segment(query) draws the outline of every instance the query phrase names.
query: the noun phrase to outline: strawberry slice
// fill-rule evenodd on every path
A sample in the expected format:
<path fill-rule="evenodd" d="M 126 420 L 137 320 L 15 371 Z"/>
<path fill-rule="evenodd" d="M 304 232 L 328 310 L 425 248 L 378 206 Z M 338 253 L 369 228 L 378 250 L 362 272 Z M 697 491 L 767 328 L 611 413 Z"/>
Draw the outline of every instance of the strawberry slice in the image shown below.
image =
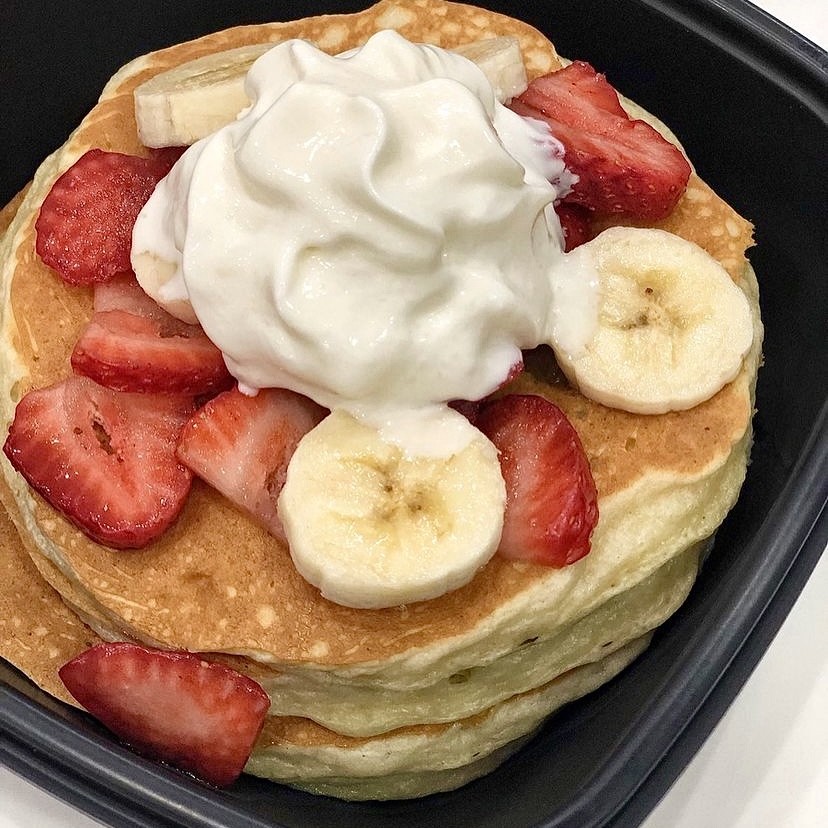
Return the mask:
<path fill-rule="evenodd" d="M 260 522 L 276 537 L 286 542 L 284 531 L 277 513 L 277 499 L 284 483 L 289 461 L 300 439 L 322 420 L 327 411 L 306 397 L 285 389 L 261 389 L 256 396 L 247 396 L 235 388 L 219 395 L 207 403 L 192 416 L 183 429 L 177 451 L 179 459 L 195 473 Z"/>
<path fill-rule="evenodd" d="M 566 166 L 580 178 L 563 201 L 581 205 L 600 215 L 624 215 L 648 221 L 658 221 L 670 214 L 684 191 L 691 171 L 689 164 L 679 149 L 665 139 L 645 121 L 630 119 L 624 111 L 612 86 L 587 63 L 577 61 L 564 68 L 533 80 L 525 92 L 511 103 L 511 108 L 522 115 L 547 122 L 553 134 L 564 145 Z"/>
<path fill-rule="evenodd" d="M 130 255 L 132 230 L 138 213 L 153 191 L 159 180 L 167 174 L 180 153 L 175 151 L 154 154 L 147 158 L 91 149 L 56 180 L 50 192 L 44 200 L 36 224 L 36 250 L 44 262 L 55 270 L 70 284 L 84 285 L 107 280 L 116 274 L 131 270 Z"/>
<path fill-rule="evenodd" d="M 202 394 L 212 394 L 230 387 L 233 381 L 227 369 L 220 351 L 207 337 L 200 326 L 187 324 L 170 315 L 142 290 L 132 274 L 125 274 L 95 286 L 95 313 L 76 343 L 71 356 L 71 363 L 74 370 L 109 388 L 126 392 Z"/>
<path fill-rule="evenodd" d="M 168 146 L 170 147 L 152 148 L 148 148 L 149 158 L 159 165 L 159 169 L 166 169 L 165 175 L 169 172 L 174 165 L 188 148 L 187 146 Z"/>
<path fill-rule="evenodd" d="M 73 376 L 47 388 L 31 391 L 19 402 L 3 449 L 10 462 L 46 500 L 96 542 L 118 548 L 140 548 L 164 533 L 180 512 L 190 488 L 192 473 L 178 462 L 173 451 L 181 428 L 193 409 L 191 397 L 167 395 L 123 394 L 101 387 L 88 378 Z"/>
<path fill-rule="evenodd" d="M 263 725 L 270 702 L 267 693 L 253 680 L 223 665 L 209 662 L 189 652 L 155 650 L 134 644 L 120 642 L 98 644 L 62 666 L 59 675 L 72 696 L 91 714 L 136 751 L 152 759 L 159 759 L 217 786 L 229 785 L 240 775 Z"/>
<path fill-rule="evenodd" d="M 564 237 L 564 252 L 569 252 L 580 245 L 590 240 L 591 230 L 588 210 L 578 205 L 559 203 L 554 208 L 560 221 Z"/>
<path fill-rule="evenodd" d="M 466 418 L 472 425 L 476 425 L 477 419 L 482 403 L 481 401 L 474 401 L 458 399 L 454 400 L 448 402 L 449 407 L 455 410 Z"/>
<path fill-rule="evenodd" d="M 589 464 L 576 431 L 559 408 L 539 395 L 508 395 L 487 403 L 478 414 L 477 426 L 498 448 L 507 494 L 507 502 L 499 554 L 509 558 L 526 560 L 555 567 L 563 567 L 585 556 L 590 551 L 590 537 L 598 518 L 597 495 Z"/>

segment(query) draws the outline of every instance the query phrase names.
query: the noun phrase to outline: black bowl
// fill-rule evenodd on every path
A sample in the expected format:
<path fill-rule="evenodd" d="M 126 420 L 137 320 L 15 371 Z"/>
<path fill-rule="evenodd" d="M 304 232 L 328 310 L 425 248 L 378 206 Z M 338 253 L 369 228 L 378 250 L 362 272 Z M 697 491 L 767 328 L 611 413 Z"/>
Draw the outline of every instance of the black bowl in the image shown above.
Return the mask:
<path fill-rule="evenodd" d="M 766 333 L 766 361 L 759 378 L 754 456 L 740 501 L 720 529 L 713 550 L 687 603 L 657 634 L 651 648 L 616 680 L 555 715 L 529 745 L 494 773 L 459 790 L 410 802 L 348 804 L 245 778 L 228 790 L 216 791 L 125 751 L 88 717 L 50 699 L 6 663 L 0 663 L 0 761 L 101 820 L 119 826 L 281 826 L 297 828 L 439 825 L 572 827 L 638 825 L 703 742 L 761 656 L 828 541 L 828 522 L 822 512 L 828 496 L 826 253 L 827 138 L 826 54 L 743 0 L 608 0 L 493 2 L 481 4 L 526 20 L 549 34 L 563 55 L 590 60 L 615 86 L 664 119 L 682 139 L 701 176 L 756 226 L 757 247 L 750 254 L 759 278 Z M 40 160 L 60 143 L 93 103 L 105 81 L 123 62 L 143 52 L 237 23 L 359 9 L 361 3 L 329 1 L 293 3 L 146 1 L 108 4 L 13 2 L 4 15 L 0 66 L 4 91 L 0 141 L 3 151 L 0 202 L 5 202 L 28 180 Z"/>

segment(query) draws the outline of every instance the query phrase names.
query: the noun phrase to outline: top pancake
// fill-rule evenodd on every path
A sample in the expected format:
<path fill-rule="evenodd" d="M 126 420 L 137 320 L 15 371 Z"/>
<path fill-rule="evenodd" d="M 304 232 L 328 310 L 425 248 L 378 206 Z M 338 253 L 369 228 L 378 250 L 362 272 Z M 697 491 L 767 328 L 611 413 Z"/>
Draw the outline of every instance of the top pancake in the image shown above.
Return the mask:
<path fill-rule="evenodd" d="M 518 387 L 546 395 L 564 409 L 581 436 L 598 487 L 601 516 L 591 555 L 562 571 L 494 558 L 469 585 L 432 601 L 381 610 L 357 610 L 330 603 L 296 573 L 287 551 L 216 492 L 197 481 L 180 519 L 164 537 L 144 550 L 115 551 L 93 543 L 27 489 L 2 458 L 3 468 L 16 500 L 16 518 L 26 523 L 25 541 L 32 554 L 45 554 L 70 581 L 136 638 L 178 648 L 242 653 L 278 664 L 377 665 L 429 652 L 432 659 L 445 649 L 481 646 L 499 630 L 499 647 L 508 649 L 532 624 L 527 608 L 555 599 L 572 615 L 640 579 L 693 541 L 713 531 L 734 500 L 744 472 L 752 408 L 751 390 L 758 358 L 758 345 L 739 378 L 708 401 L 689 411 L 655 416 L 634 415 L 599 406 L 558 381 L 543 348 L 526 361 L 536 374 L 519 378 Z M 28 388 L 45 386 L 69 374 L 69 351 L 91 313 L 91 291 L 67 286 L 34 254 L 34 225 L 38 207 L 55 177 L 91 147 L 130 153 L 143 153 L 136 136 L 131 90 L 154 74 L 207 53 L 252 43 L 303 37 L 334 53 L 354 47 L 382 28 L 396 28 L 409 39 L 448 47 L 498 34 L 520 37 L 530 78 L 561 65 L 552 45 L 535 30 L 515 20 L 476 8 L 427 0 L 385 1 L 362 13 L 231 29 L 137 59 L 112 78 L 101 100 L 63 148 L 42 166 L 1 248 L 3 297 L 0 414 L 4 429 L 12 418 L 14 404 Z M 745 269 L 744 251 L 751 241 L 751 227 L 695 176 L 674 214 L 660 225 L 707 248 L 739 282 Z M 642 547 L 654 549 L 661 529 L 672 534 L 652 554 L 640 555 L 617 544 L 629 544 L 632 529 L 623 524 L 635 501 L 658 503 L 661 496 L 674 522 L 649 514 L 655 525 Z M 668 504 L 667 499 L 676 488 L 689 491 L 685 505 Z"/>

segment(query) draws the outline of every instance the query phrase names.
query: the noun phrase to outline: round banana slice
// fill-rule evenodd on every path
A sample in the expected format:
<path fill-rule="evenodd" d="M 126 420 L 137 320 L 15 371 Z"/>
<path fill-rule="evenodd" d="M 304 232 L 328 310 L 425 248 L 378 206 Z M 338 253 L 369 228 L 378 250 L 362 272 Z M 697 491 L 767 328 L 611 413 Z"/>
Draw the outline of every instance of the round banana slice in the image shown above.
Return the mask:
<path fill-rule="evenodd" d="M 410 456 L 400 446 L 384 441 L 377 430 L 341 410 L 335 410 L 301 440 L 290 462 L 278 507 L 296 569 L 327 598 L 342 605 L 361 608 L 389 607 L 433 598 L 466 584 L 496 551 L 501 535 L 505 505 L 505 489 L 496 449 L 488 439 L 464 419 L 470 439 L 463 449 L 444 457 Z M 453 411 L 447 416 L 461 417 Z"/>
<path fill-rule="evenodd" d="M 655 414 L 692 408 L 715 394 L 737 375 L 753 340 L 752 318 L 747 298 L 721 265 L 702 248 L 673 234 L 657 229 L 612 227 L 567 255 L 575 259 L 585 257 L 584 267 L 593 267 L 599 278 L 598 320 L 593 337 L 579 352 L 570 352 L 553 343 L 558 362 L 571 383 L 584 395 L 604 405 L 636 413 Z"/>

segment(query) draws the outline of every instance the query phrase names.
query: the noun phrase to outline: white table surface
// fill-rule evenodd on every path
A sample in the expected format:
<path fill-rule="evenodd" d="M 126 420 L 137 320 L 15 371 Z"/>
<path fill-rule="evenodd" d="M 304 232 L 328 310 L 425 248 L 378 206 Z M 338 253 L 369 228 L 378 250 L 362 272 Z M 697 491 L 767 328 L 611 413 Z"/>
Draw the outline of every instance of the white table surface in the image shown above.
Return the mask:
<path fill-rule="evenodd" d="M 694 759 L 644 823 L 642 828 L 819 828 L 828 825 L 828 595 L 828 553 L 822 557 L 788 618 L 737 698 Z M 99 823 L 30 784 L 4 767 L 0 767 L 0 828 L 101 828 Z M 753 0 L 759 6 L 828 49 L 828 3 L 823 0 Z"/>

